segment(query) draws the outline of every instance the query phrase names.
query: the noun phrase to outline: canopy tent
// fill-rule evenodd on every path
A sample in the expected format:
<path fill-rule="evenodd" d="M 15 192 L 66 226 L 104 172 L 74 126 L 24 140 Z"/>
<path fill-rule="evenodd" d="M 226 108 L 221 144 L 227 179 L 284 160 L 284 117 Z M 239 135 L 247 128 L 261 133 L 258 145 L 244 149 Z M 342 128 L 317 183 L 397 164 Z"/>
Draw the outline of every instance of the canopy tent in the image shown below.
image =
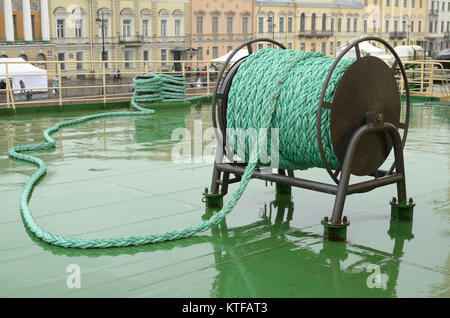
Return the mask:
<path fill-rule="evenodd" d="M 0 80 L 5 80 L 6 76 L 6 62 L 24 62 L 22 63 L 8 63 L 8 76 L 12 81 L 12 87 L 15 89 L 20 89 L 20 83 L 21 79 L 25 85 L 25 90 L 32 89 L 35 91 L 46 91 L 48 86 L 47 71 L 39 68 L 27 62 L 21 58 L 0 58 Z M 20 93 L 20 90 L 17 90 L 13 93 Z"/>
<path fill-rule="evenodd" d="M 368 55 L 375 56 L 380 56 L 385 54 L 385 50 L 378 48 L 375 46 L 366 41 L 365 41 L 358 44 L 359 46 L 360 51 L 363 57 L 364 56 Z M 344 58 L 356 58 L 356 54 L 355 49 L 353 46 L 344 56 Z M 336 54 L 338 55 L 347 47 L 345 46 L 337 49 L 337 53 Z"/>
<path fill-rule="evenodd" d="M 416 59 L 423 59 L 424 57 L 424 49 L 421 47 L 417 45 L 404 45 L 400 46 L 395 46 L 394 50 L 401 59 L 408 59 L 416 57 Z"/>
<path fill-rule="evenodd" d="M 238 60 L 249 55 L 247 49 L 241 49 L 232 57 L 231 61 L 234 62 L 238 61 Z M 226 54 L 218 58 L 214 59 L 211 60 L 211 62 L 223 63 L 227 62 L 226 61 L 233 51 L 231 51 Z"/>

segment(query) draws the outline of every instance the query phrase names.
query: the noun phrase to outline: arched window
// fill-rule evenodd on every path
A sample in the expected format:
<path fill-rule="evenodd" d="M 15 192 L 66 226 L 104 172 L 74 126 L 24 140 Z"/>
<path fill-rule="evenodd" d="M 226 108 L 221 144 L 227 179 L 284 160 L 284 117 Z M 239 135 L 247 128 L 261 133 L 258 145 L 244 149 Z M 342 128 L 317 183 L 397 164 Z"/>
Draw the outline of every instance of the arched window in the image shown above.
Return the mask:
<path fill-rule="evenodd" d="M 122 36 L 124 40 L 129 39 L 131 39 L 134 32 L 133 31 L 133 17 L 134 15 L 133 10 L 129 8 L 126 8 L 121 11 L 122 23 Z"/>
<path fill-rule="evenodd" d="M 168 33 L 169 25 L 169 19 L 171 15 L 171 13 L 166 9 L 161 9 L 159 13 L 160 35 L 161 37 L 165 37 L 169 35 Z"/>
<path fill-rule="evenodd" d="M 317 14 L 313 13 L 311 19 L 311 31 L 314 32 L 315 32 L 316 28 L 316 15 Z"/>
<path fill-rule="evenodd" d="M 173 11 L 174 23 L 174 36 L 182 36 L 183 34 L 183 18 L 184 14 L 182 10 L 178 9 L 177 9 Z"/>
<path fill-rule="evenodd" d="M 75 38 L 79 38 L 84 37 L 85 33 L 85 20 L 86 12 L 83 8 L 79 7 L 77 7 L 71 12 L 71 16 L 70 18 L 72 21 L 74 32 L 74 36 Z"/>
<path fill-rule="evenodd" d="M 106 8 L 100 8 L 97 12 L 96 20 L 98 23 L 99 36 L 101 39 L 104 35 L 104 37 L 110 37 L 111 35 L 111 20 L 112 12 L 110 9 Z"/>
<path fill-rule="evenodd" d="M 28 60 L 28 58 L 26 54 L 21 54 L 20 53 L 19 58 L 21 58 L 26 61 Z"/>
<path fill-rule="evenodd" d="M 301 32 L 305 32 L 305 15 L 303 12 L 300 17 L 300 30 Z"/>
<path fill-rule="evenodd" d="M 151 10 L 147 9 L 143 9 L 141 12 L 141 33 L 144 38 L 146 38 L 150 36 L 151 34 L 151 17 L 153 16 L 153 12 Z"/>
<path fill-rule="evenodd" d="M 327 18 L 325 12 L 322 17 L 322 31 L 326 31 L 326 26 Z"/>
<path fill-rule="evenodd" d="M 53 12 L 54 16 L 55 16 L 56 36 L 58 38 L 64 38 L 66 35 L 65 26 L 66 28 L 66 22 L 67 12 L 65 8 L 61 7 L 57 7 Z"/>

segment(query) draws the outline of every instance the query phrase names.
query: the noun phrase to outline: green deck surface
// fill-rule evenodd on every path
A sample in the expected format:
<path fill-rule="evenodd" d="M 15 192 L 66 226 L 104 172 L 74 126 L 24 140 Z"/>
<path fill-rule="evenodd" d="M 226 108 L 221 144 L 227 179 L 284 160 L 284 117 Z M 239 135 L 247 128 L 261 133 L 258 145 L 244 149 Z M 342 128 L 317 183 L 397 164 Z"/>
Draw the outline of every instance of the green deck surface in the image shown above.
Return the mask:
<path fill-rule="evenodd" d="M 275 201 L 274 187 L 253 179 L 240 201 L 221 227 L 194 238 L 148 246 L 94 250 L 65 249 L 51 246 L 38 240 L 25 229 L 19 211 L 19 199 L 23 185 L 35 168 L 8 160 L 7 149 L 12 146 L 42 141 L 42 132 L 56 122 L 92 113 L 92 111 L 8 116 L 0 119 L 0 296 L 49 297 L 355 297 L 450 297 L 449 219 L 450 215 L 449 159 L 450 111 L 448 105 L 436 103 L 432 105 L 416 105 L 412 108 L 411 127 L 405 151 L 407 192 L 417 202 L 413 224 L 390 222 L 389 200 L 397 193 L 393 184 L 368 193 L 348 196 L 344 212 L 350 220 L 347 244 L 323 242 L 321 219 L 331 214 L 334 196 L 293 188 L 292 200 Z M 203 131 L 211 126 L 210 107 L 184 109 L 159 110 L 152 117 L 109 119 L 67 129 L 54 136 L 59 144 L 54 152 L 39 154 L 48 164 L 48 175 L 35 191 L 30 205 L 37 222 L 51 233 L 77 237 L 112 237 L 166 231 L 200 223 L 205 210 L 201 200 L 204 187 L 210 185 L 212 169 L 211 163 L 171 163 L 171 133 L 177 127 L 187 127 L 194 136 L 194 120 L 203 120 Z M 67 268 L 72 263 L 81 267 L 81 289 L 71 289 L 66 286 Z M 313 169 L 296 173 L 297 176 L 327 182 L 331 181 L 323 169 Z M 366 270 L 376 264 L 381 270 L 381 288 L 368 288 L 367 280 L 372 273 Z M 351 176 L 354 183 L 362 178 Z"/>

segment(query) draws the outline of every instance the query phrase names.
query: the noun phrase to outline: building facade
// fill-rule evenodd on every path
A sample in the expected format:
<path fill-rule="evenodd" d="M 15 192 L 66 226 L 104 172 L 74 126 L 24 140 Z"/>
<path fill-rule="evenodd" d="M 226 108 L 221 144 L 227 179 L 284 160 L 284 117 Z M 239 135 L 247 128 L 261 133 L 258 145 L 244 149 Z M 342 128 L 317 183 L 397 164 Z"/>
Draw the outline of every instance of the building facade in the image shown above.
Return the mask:
<path fill-rule="evenodd" d="M 413 44 L 425 47 L 428 41 L 426 37 L 427 11 L 427 0 L 364 0 L 364 26 L 363 33 L 366 34 L 380 37 L 386 40 L 394 47 L 398 45 L 402 45 Z"/>
<path fill-rule="evenodd" d="M 0 0 L 0 55 L 3 57 L 21 57 L 27 60 L 51 60 L 55 58 L 55 46 L 50 43 L 50 35 L 48 13 L 48 0 Z"/>
<path fill-rule="evenodd" d="M 428 44 L 425 48 L 431 55 L 435 55 L 445 48 L 450 48 L 450 0 L 432 0 L 428 2 L 428 17 L 427 34 Z"/>
<path fill-rule="evenodd" d="M 83 70 L 98 75 L 101 71 L 101 63 L 91 63 L 83 61 L 120 61 L 112 63 L 106 63 L 106 69 L 119 68 L 123 72 L 136 70 L 137 64 L 131 61 L 138 60 L 176 60 L 185 59 L 185 50 L 189 48 L 190 17 L 188 0 L 155 1 L 133 0 L 123 0 L 119 1 L 109 0 L 49 0 L 49 13 L 51 41 L 57 46 L 57 57 L 59 61 L 72 61 L 61 65 L 63 72 L 78 71 Z M 167 64 L 155 64 L 154 71 L 172 71 Z"/>
<path fill-rule="evenodd" d="M 210 60 L 222 56 L 235 48 L 240 44 L 254 37 L 254 16 L 255 0 L 191 0 L 191 47 L 197 50 L 194 60 Z"/>
<path fill-rule="evenodd" d="M 259 37 L 267 37 L 272 38 L 282 43 L 288 48 L 321 52 L 326 55 L 334 56 L 337 48 L 360 36 L 362 26 L 363 6 L 360 2 L 352 0 L 308 0 L 304 1 L 290 0 L 256 0 L 256 17 L 255 21 L 256 35 Z"/>

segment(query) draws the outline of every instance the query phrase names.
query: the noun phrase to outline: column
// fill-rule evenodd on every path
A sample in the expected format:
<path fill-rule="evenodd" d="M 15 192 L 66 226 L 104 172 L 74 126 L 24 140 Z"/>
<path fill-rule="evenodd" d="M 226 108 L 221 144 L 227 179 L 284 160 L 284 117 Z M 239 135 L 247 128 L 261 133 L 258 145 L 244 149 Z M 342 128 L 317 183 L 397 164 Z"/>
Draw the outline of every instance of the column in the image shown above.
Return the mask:
<path fill-rule="evenodd" d="M 12 7 L 11 0 L 3 0 L 4 16 L 4 25 L 6 41 L 7 44 L 14 44 L 14 27 L 13 22 Z"/>
<path fill-rule="evenodd" d="M 40 0 L 40 4 L 41 22 L 41 27 L 42 41 L 45 43 L 50 43 L 50 34 L 49 21 L 48 0 Z"/>
<path fill-rule="evenodd" d="M 31 19 L 30 0 L 22 0 L 22 4 L 23 22 L 24 35 L 25 43 L 29 44 L 33 42 L 32 28 Z"/>

